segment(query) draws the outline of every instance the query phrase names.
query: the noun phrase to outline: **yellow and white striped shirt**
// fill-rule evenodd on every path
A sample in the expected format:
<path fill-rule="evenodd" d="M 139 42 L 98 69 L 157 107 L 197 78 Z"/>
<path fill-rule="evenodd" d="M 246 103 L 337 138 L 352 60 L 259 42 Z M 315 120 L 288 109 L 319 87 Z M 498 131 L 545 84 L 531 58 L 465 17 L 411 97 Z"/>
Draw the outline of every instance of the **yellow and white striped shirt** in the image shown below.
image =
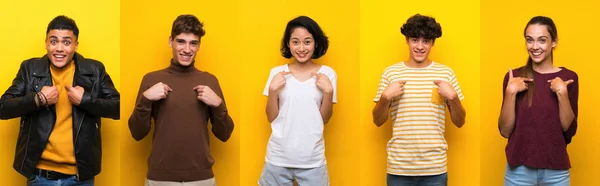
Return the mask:
<path fill-rule="evenodd" d="M 387 150 L 388 154 L 387 173 L 395 175 L 415 176 L 436 175 L 442 174 L 447 172 L 447 154 L 446 156 L 447 144 L 444 136 L 445 126 L 445 110 L 446 106 L 443 101 L 433 100 L 442 96 L 437 96 L 437 87 L 434 83 L 435 80 L 442 80 L 448 82 L 455 90 L 460 100 L 464 99 L 463 95 L 453 70 L 445 65 L 433 62 L 428 66 L 424 68 L 415 68 L 407 67 L 404 62 L 400 62 L 385 69 L 381 78 L 376 96 L 373 101 L 378 102 L 383 92 L 389 84 L 405 79 L 404 94 L 392 100 L 390 107 L 390 114 L 393 125 L 393 137 L 388 141 Z"/>

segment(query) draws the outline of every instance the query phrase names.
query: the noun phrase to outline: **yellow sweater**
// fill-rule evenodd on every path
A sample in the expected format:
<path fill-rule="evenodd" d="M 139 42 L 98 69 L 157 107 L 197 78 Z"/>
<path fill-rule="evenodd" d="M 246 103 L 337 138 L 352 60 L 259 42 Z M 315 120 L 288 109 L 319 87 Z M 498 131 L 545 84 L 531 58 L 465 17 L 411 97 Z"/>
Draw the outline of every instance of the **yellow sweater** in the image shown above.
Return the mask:
<path fill-rule="evenodd" d="M 50 64 L 50 68 L 52 76 L 53 84 L 58 90 L 59 94 L 57 103 L 55 104 L 56 112 L 56 120 L 55 125 L 50 135 L 48 144 L 42 154 L 41 159 L 37 165 L 37 168 L 46 170 L 50 170 L 66 174 L 75 175 L 77 173 L 76 161 L 74 151 L 73 132 L 72 105 L 68 98 L 68 92 L 64 86 L 67 85 L 72 86 L 74 77 L 75 67 L 74 60 L 69 65 L 61 69 L 59 69 Z"/>

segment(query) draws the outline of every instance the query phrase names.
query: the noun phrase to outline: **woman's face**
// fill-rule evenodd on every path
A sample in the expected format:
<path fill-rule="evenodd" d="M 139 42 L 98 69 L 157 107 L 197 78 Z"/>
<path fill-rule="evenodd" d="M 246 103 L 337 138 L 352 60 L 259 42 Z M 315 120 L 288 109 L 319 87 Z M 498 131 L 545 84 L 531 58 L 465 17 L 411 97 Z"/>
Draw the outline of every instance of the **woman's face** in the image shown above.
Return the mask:
<path fill-rule="evenodd" d="M 292 32 L 289 42 L 288 46 L 292 55 L 298 63 L 303 63 L 307 62 L 311 60 L 314 52 L 315 46 L 315 42 L 313 37 L 311 33 L 305 28 L 301 27 L 296 27 Z"/>
<path fill-rule="evenodd" d="M 557 42 L 551 37 L 548 31 L 547 26 L 539 24 L 532 24 L 527 27 L 525 35 L 526 43 L 527 50 L 529 55 L 533 62 L 538 64 L 542 63 L 546 61 L 551 61 L 552 49 L 556 46 Z"/>

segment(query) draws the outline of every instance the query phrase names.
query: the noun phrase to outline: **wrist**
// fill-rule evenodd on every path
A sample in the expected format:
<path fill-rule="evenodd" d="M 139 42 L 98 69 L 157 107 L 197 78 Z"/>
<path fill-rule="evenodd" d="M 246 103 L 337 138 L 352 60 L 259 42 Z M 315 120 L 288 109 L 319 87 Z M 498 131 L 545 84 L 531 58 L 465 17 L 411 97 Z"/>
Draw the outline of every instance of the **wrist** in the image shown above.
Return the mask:
<path fill-rule="evenodd" d="M 517 93 L 518 92 L 508 89 L 506 89 L 505 94 L 508 95 L 516 95 Z"/>

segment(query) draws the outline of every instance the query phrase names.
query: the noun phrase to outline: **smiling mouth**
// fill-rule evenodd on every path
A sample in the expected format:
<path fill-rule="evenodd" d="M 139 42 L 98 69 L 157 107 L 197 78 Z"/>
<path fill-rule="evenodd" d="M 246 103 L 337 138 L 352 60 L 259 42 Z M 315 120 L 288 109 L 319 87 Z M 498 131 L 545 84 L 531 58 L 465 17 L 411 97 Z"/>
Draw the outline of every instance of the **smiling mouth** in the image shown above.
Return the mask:
<path fill-rule="evenodd" d="M 298 57 L 300 58 L 304 58 L 308 55 L 307 54 L 303 54 L 297 53 Z"/>
<path fill-rule="evenodd" d="M 542 55 L 543 53 L 543 51 L 537 51 L 533 52 L 534 51 L 530 52 L 533 57 L 538 57 Z"/>
<path fill-rule="evenodd" d="M 413 52 L 419 55 L 424 55 L 425 53 L 425 51 L 415 51 Z"/>
<path fill-rule="evenodd" d="M 186 60 L 191 60 L 192 56 L 191 54 L 180 54 L 180 56 L 182 59 L 188 61 Z"/>
<path fill-rule="evenodd" d="M 63 60 L 66 56 L 66 55 L 57 54 L 53 54 L 53 57 L 59 60 Z"/>

